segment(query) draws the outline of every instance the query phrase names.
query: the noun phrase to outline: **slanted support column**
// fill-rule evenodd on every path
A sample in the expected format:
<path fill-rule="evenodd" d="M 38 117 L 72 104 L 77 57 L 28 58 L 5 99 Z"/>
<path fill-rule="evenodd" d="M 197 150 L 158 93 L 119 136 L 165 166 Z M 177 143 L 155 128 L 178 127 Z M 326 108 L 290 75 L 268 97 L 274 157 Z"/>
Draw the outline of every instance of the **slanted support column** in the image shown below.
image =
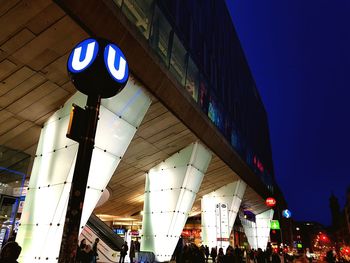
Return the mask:
<path fill-rule="evenodd" d="M 84 107 L 86 100 L 86 96 L 80 93 L 76 93 L 66 103 L 64 107 L 55 112 L 44 125 L 42 129 L 30 178 L 28 191 L 25 202 L 20 225 L 16 240 L 22 247 L 22 252 L 20 256 L 20 262 L 57 262 L 60 246 L 68 200 L 78 147 L 78 143 L 66 137 L 72 103 Z M 99 122 L 97 128 L 93 153 L 90 168 L 81 221 L 81 226 L 85 225 L 125 152 L 150 105 L 150 99 L 138 84 L 131 77 L 123 91 L 114 97 L 102 100 L 100 109 Z"/>
<path fill-rule="evenodd" d="M 256 223 L 252 221 L 245 219 L 243 216 L 239 218 L 241 222 L 246 236 L 249 244 L 251 248 L 257 250 L 258 248 L 257 238 Z"/>
<path fill-rule="evenodd" d="M 176 153 L 161 163 L 151 169 L 146 176 L 145 194 L 142 232 L 141 251 L 147 251 L 155 253 L 156 262 L 164 262 L 170 260 L 192 207 L 201 184 L 204 175 L 210 162 L 212 155 L 204 146 L 196 142 Z"/>
<path fill-rule="evenodd" d="M 202 212 L 201 216 L 202 224 L 202 240 L 203 244 L 208 246 L 209 248 L 217 246 L 226 249 L 229 244 L 229 238 L 244 194 L 246 189 L 246 185 L 241 179 L 224 186 L 213 192 L 204 196 L 201 201 L 201 208 Z"/>
<path fill-rule="evenodd" d="M 250 221 L 246 219 L 242 218 L 241 219 L 245 234 L 247 237 L 250 247 L 256 249 L 260 248 L 264 250 L 266 249 L 269 238 L 270 232 L 270 227 L 271 221 L 273 217 L 274 212 L 272 208 L 268 210 L 255 216 L 255 222 Z"/>
<path fill-rule="evenodd" d="M 260 214 L 256 215 L 256 222 L 257 242 L 257 246 L 263 249 L 264 250 L 266 249 L 270 234 L 271 221 L 273 217 L 274 212 L 273 208 L 268 210 Z"/>

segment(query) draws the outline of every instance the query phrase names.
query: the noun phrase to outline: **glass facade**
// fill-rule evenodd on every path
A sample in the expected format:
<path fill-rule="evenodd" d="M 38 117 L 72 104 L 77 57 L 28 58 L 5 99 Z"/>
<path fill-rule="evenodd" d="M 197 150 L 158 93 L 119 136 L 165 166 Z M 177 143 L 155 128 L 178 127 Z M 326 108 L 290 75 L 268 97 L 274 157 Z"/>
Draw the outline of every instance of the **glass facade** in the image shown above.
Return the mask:
<path fill-rule="evenodd" d="M 209 0 L 205 1 L 161 0 L 115 0 L 116 4 L 147 40 L 149 44 L 180 85 L 184 88 L 241 157 L 272 191 L 273 189 L 273 169 L 267 119 L 265 110 L 260 98 L 230 17 L 224 1 Z"/>

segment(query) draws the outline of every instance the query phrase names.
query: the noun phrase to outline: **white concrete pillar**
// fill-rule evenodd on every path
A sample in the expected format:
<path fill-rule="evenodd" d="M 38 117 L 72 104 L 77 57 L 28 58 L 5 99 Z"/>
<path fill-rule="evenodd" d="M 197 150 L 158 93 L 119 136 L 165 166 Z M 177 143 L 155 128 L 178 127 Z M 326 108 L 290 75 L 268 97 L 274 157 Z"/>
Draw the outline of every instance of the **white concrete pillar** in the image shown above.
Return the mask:
<path fill-rule="evenodd" d="M 242 180 L 238 180 L 220 188 L 215 191 L 204 196 L 201 201 L 201 208 L 202 212 L 201 216 L 202 224 L 202 243 L 210 248 L 217 246 L 226 249 L 229 244 L 229 238 L 244 194 L 246 189 L 246 185 Z"/>
<path fill-rule="evenodd" d="M 273 217 L 273 213 L 274 213 L 273 209 L 270 209 L 266 211 L 255 216 L 255 222 L 250 221 L 246 219 L 242 218 L 241 219 L 245 234 L 247 237 L 250 247 L 256 249 L 260 248 L 264 250 L 266 249 L 270 234 L 270 229 L 271 221 Z"/>
<path fill-rule="evenodd" d="M 241 222 L 246 236 L 249 244 L 251 248 L 256 250 L 258 249 L 257 240 L 256 223 L 252 221 L 246 219 L 242 217 L 240 217 Z"/>
<path fill-rule="evenodd" d="M 204 146 L 196 142 L 176 153 L 161 163 L 151 169 L 146 176 L 145 195 L 142 229 L 141 251 L 154 252 L 157 262 L 169 261 L 173 253 L 177 243 L 193 205 L 204 175 L 210 162 L 212 155 Z"/>
<path fill-rule="evenodd" d="M 266 211 L 257 215 L 256 216 L 256 220 L 257 240 L 257 246 L 265 250 L 267 246 L 268 240 L 269 242 L 270 233 L 271 221 L 273 217 L 274 211 L 273 209 L 270 209 Z"/>
<path fill-rule="evenodd" d="M 20 262 L 57 262 L 65 217 L 78 146 L 77 142 L 66 138 L 70 112 L 73 102 L 83 108 L 86 102 L 86 96 L 81 93 L 77 93 L 65 103 L 64 107 L 55 112 L 45 124 L 41 132 L 29 184 L 29 189 L 27 194 L 16 240 L 22 247 Z M 102 100 L 95 141 L 95 148 L 93 152 L 81 221 L 81 226 L 84 226 L 118 165 L 151 103 L 150 99 L 138 84 L 131 78 L 122 92 L 113 98 Z"/>

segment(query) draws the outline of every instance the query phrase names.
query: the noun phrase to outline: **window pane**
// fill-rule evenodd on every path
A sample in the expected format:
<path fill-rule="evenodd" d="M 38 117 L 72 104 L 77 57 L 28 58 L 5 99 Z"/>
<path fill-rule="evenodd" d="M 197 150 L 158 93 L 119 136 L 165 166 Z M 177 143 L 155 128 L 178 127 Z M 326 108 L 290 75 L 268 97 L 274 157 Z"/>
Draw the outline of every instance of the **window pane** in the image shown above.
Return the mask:
<path fill-rule="evenodd" d="M 149 34 L 150 23 L 151 19 L 152 7 L 153 0 L 124 0 L 122 8 L 123 13 L 125 14 L 132 23 L 136 25 L 136 26 L 139 30 L 145 37 L 146 38 L 148 38 Z"/>
<path fill-rule="evenodd" d="M 170 65 L 170 70 L 178 81 L 183 87 L 185 85 L 186 65 L 186 51 L 182 44 L 176 35 L 174 35 L 172 49 Z"/>
<path fill-rule="evenodd" d="M 187 91 L 189 92 L 196 102 L 198 101 L 199 85 L 199 74 L 197 66 L 196 66 L 191 58 L 189 58 L 187 70 L 187 73 L 185 86 Z"/>
<path fill-rule="evenodd" d="M 168 66 L 169 56 L 169 41 L 170 33 L 172 29 L 170 25 L 158 7 L 155 10 L 152 27 L 151 30 L 150 43 L 152 47 L 158 54 L 167 66 Z"/>

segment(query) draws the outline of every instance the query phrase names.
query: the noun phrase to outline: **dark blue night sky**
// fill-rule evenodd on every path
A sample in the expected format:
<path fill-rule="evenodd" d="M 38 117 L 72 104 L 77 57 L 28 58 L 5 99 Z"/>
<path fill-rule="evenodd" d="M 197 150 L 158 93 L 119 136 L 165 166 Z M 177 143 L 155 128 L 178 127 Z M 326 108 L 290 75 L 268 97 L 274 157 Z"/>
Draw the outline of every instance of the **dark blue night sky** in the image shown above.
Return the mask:
<path fill-rule="evenodd" d="M 345 201 L 345 192 L 350 183 L 350 42 L 350 1 L 346 0 L 227 0 L 236 29 L 252 72 L 268 113 L 274 164 L 276 177 L 295 219 L 317 221 L 330 226 L 331 220 L 329 205 L 329 197 L 332 191 L 338 198 L 342 208 Z"/>

